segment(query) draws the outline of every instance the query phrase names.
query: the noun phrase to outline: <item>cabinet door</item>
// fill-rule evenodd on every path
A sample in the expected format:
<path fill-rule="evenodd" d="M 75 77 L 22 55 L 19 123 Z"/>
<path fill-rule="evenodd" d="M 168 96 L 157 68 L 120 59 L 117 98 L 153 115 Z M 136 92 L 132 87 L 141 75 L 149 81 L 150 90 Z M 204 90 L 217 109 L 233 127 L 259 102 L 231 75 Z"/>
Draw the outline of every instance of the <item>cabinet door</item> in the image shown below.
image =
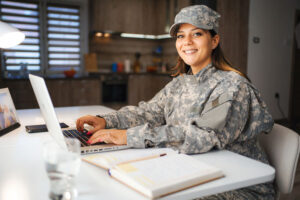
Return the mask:
<path fill-rule="evenodd" d="M 72 89 L 70 80 L 60 80 L 56 79 L 54 80 L 46 80 L 46 82 L 49 92 L 51 98 L 53 103 L 54 107 L 71 106 L 70 103 L 72 100 L 72 93 L 71 91 Z"/>
<path fill-rule="evenodd" d="M 72 99 L 71 104 L 72 106 L 85 105 L 99 105 L 100 103 L 100 80 L 94 79 L 92 80 L 72 80 L 71 84 L 72 92 Z"/>
<path fill-rule="evenodd" d="M 38 104 L 34 94 L 33 90 L 29 81 L 30 80 L 5 80 L 3 83 L 3 87 L 7 87 L 9 90 L 16 109 L 36 108 L 38 108 Z"/>
<path fill-rule="evenodd" d="M 156 22 L 157 14 L 155 6 L 154 1 L 144 0 L 94 0 L 90 2 L 91 6 L 90 7 L 91 30 L 97 30 L 99 31 L 110 30 L 118 32 L 136 33 L 147 34 L 155 34 L 154 32 L 156 29 Z M 161 20 L 165 20 L 164 16 Z"/>
<path fill-rule="evenodd" d="M 156 93 L 160 91 L 170 80 L 171 82 L 171 77 L 163 75 L 131 75 L 129 76 L 128 87 L 128 101 L 129 105 L 136 105 L 141 101 L 147 101 L 154 97 Z"/>

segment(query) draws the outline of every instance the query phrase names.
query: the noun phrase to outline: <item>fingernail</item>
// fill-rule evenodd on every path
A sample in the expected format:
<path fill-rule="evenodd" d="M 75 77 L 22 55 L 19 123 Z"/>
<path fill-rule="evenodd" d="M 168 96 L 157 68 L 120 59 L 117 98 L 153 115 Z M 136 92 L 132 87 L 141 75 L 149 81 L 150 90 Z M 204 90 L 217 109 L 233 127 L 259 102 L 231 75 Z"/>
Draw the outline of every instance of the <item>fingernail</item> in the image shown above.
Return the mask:
<path fill-rule="evenodd" d="M 104 140 L 100 139 L 99 138 L 98 142 L 102 142 Z"/>
<path fill-rule="evenodd" d="M 91 133 L 92 132 L 87 132 L 87 135 L 90 135 Z"/>

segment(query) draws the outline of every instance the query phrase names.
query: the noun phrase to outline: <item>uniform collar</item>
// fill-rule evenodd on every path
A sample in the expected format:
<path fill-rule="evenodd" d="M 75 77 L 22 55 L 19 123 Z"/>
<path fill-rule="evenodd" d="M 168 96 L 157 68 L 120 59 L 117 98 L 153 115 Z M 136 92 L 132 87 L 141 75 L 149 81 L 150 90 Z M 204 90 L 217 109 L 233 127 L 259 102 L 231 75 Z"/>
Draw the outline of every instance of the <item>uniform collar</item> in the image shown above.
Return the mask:
<path fill-rule="evenodd" d="M 184 76 L 185 81 L 191 84 L 197 84 L 201 82 L 204 82 L 208 78 L 212 76 L 212 75 L 216 70 L 215 66 L 214 68 L 211 62 L 210 64 L 209 64 L 198 72 L 196 75 L 192 74 L 192 70 L 190 69 Z"/>

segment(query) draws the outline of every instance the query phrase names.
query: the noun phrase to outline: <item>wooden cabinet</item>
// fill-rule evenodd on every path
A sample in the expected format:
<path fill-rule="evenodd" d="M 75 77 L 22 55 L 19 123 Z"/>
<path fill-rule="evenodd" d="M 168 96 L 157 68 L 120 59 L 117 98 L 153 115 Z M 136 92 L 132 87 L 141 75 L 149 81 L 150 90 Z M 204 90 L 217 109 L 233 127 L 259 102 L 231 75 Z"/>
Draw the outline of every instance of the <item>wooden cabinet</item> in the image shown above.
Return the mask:
<path fill-rule="evenodd" d="M 1 81 L 1 86 L 0 88 L 8 88 L 10 92 L 12 99 L 15 105 L 16 109 L 36 108 L 38 107 L 38 103 L 37 102 L 30 83 L 29 80 L 4 80 L 6 81 Z"/>
<path fill-rule="evenodd" d="M 54 106 L 57 107 L 67 106 L 90 105 L 100 105 L 100 81 L 97 79 L 49 79 L 45 81 Z M 8 87 L 15 105 L 16 109 L 38 108 L 38 104 L 31 86 L 29 80 L 5 80 L 1 82 L 1 88 Z"/>
<path fill-rule="evenodd" d="M 135 33 L 148 34 L 155 34 L 155 29 L 156 21 L 159 8 L 156 9 L 154 6 L 154 1 L 144 0 L 94 0 L 90 2 L 90 12 L 91 26 L 91 30 L 96 30 L 100 31 L 109 30 L 119 32 Z M 160 23 L 160 27 L 165 25 Z M 165 17 L 161 19 L 165 21 Z"/>
<path fill-rule="evenodd" d="M 46 79 L 46 84 L 53 103 L 54 107 L 74 106 L 85 105 L 102 105 L 118 109 L 129 104 L 130 105 L 137 105 L 141 101 L 148 101 L 171 80 L 171 77 L 166 75 L 152 74 L 129 74 L 127 81 L 127 102 L 102 102 L 102 84 L 104 80 L 97 78 L 69 79 Z M 39 107 L 29 80 L 23 79 L 25 80 L 4 80 L 0 81 L 0 88 L 8 87 L 15 105 L 16 109 L 38 108 Z M 109 74 L 104 76 L 110 76 Z"/>
<path fill-rule="evenodd" d="M 154 75 L 150 75 L 146 74 L 148 75 L 130 75 L 128 81 L 128 104 L 131 105 L 136 105 L 141 101 L 147 101 L 154 97 L 154 95 L 162 89 L 167 83 L 171 81 L 171 77 L 166 75 L 158 75 L 152 74 Z"/>
<path fill-rule="evenodd" d="M 164 0 L 94 0 L 90 2 L 90 7 L 91 31 L 100 31 L 109 30 L 119 32 L 133 33 L 146 34 L 152 34 L 154 35 L 165 34 L 166 32 L 165 28 L 173 23 L 175 14 L 183 7 L 188 6 L 191 2 L 188 0 L 172 0 L 168 1 Z"/>
<path fill-rule="evenodd" d="M 46 81 L 53 103 L 55 107 L 67 106 L 90 105 L 99 105 L 100 103 L 100 81 L 97 79 L 72 79 L 70 80 L 48 80 Z"/>

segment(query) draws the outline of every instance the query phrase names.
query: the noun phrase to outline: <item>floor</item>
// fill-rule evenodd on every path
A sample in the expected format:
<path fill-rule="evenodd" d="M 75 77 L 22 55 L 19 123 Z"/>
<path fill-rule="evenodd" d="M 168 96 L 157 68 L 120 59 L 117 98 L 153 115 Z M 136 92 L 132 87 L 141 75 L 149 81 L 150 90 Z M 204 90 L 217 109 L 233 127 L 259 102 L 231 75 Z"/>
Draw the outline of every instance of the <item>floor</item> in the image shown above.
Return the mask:
<path fill-rule="evenodd" d="M 284 195 L 281 195 L 280 200 L 300 200 L 300 158 L 299 160 L 296 173 L 295 177 L 294 186 L 292 193 Z"/>

